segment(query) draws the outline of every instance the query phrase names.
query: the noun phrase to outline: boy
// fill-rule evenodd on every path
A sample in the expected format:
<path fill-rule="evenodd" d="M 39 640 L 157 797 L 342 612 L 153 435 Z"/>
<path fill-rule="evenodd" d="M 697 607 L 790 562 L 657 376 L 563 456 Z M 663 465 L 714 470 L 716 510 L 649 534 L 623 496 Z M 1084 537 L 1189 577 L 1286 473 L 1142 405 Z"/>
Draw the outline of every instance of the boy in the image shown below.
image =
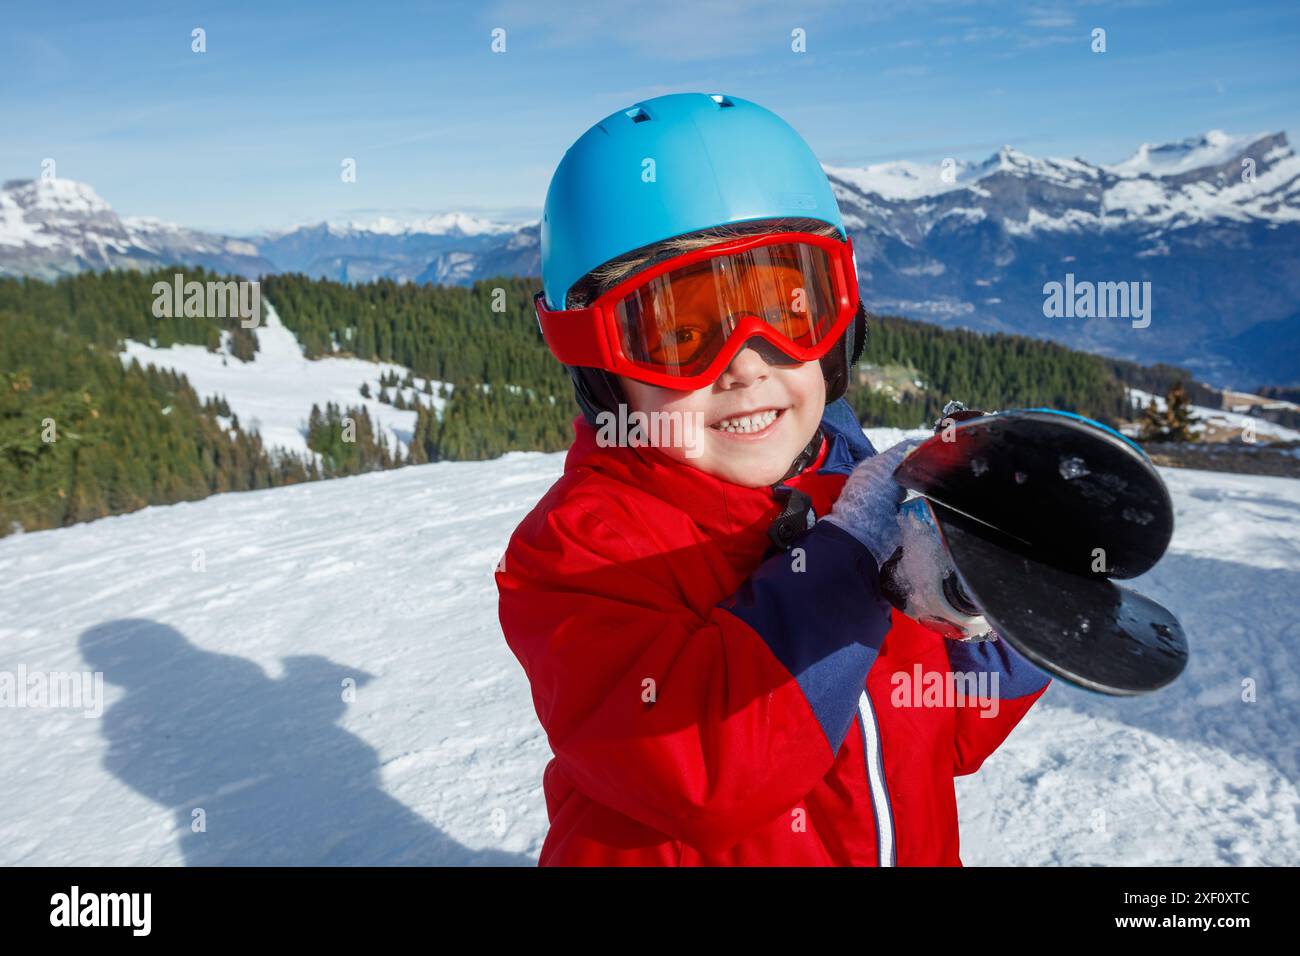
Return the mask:
<path fill-rule="evenodd" d="M 549 186 L 541 228 L 543 289 L 535 302 L 547 345 L 569 369 L 581 409 L 564 474 L 516 529 L 497 575 L 502 631 L 529 678 L 536 709 L 555 755 L 543 777 L 550 827 L 539 862 L 550 865 L 960 865 L 953 777 L 977 770 L 1047 687 L 1047 679 L 1003 642 L 948 639 L 913 618 L 952 622 L 944 632 L 960 639 L 964 620 L 950 608 L 905 602 L 910 618 L 883 598 L 879 569 L 900 549 L 899 488 L 891 476 L 910 444 L 876 455 L 842 396 L 866 333 L 851 245 L 828 181 L 807 144 L 776 115 L 735 96 L 676 94 L 646 101 L 604 119 L 569 148 Z M 608 427 L 620 407 L 698 421 L 691 443 L 608 442 Z M 961 672 L 987 678 L 976 701 L 921 695 L 914 678 Z"/>

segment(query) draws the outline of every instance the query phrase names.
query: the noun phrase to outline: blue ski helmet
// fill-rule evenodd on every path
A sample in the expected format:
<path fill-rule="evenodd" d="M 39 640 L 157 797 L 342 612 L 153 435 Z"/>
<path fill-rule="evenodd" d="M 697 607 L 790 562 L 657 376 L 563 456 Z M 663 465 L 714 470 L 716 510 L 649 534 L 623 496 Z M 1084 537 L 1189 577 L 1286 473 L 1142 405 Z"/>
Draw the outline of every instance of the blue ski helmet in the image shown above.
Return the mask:
<path fill-rule="evenodd" d="M 720 94 L 680 93 L 652 98 L 614 112 L 589 129 L 565 152 L 548 187 L 540 228 L 542 282 L 549 309 L 564 309 L 575 283 L 602 264 L 665 240 L 714 227 L 785 218 L 815 219 L 830 224 L 847 240 L 847 234 L 829 181 L 810 147 L 789 124 L 767 109 L 742 98 Z M 861 309 L 845 336 L 845 349 L 831 349 L 836 361 L 843 357 L 843 373 L 833 400 L 843 393 L 848 367 L 855 363 L 863 343 L 865 313 Z M 584 413 L 593 418 L 582 384 L 606 383 L 618 390 L 607 373 L 586 369 L 581 377 L 570 368 Z"/>

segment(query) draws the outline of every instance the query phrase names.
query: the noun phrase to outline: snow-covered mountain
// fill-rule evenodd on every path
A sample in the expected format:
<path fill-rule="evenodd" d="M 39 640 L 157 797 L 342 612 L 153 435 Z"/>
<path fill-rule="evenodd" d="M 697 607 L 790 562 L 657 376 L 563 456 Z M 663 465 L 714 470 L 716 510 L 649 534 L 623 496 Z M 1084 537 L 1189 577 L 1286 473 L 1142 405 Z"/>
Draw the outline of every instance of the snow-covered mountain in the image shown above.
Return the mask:
<path fill-rule="evenodd" d="M 1091 351 L 1148 362 L 1163 361 L 1188 366 L 1210 382 L 1300 380 L 1300 162 L 1282 133 L 1235 137 L 1214 131 L 1179 143 L 1141 146 L 1131 158 L 1109 166 L 1078 159 L 1039 159 L 1006 146 L 983 163 L 889 163 L 857 169 L 827 168 L 857 250 L 864 295 L 873 308 L 962 327 L 1044 336 Z M 1044 313 L 1044 284 L 1065 281 L 1068 273 L 1081 282 L 1151 283 L 1150 325 L 1139 329 L 1129 317 L 1049 318 Z"/>
<path fill-rule="evenodd" d="M 1130 158 L 1112 165 L 1093 164 L 1081 159 L 1035 158 L 1006 145 L 982 163 L 951 161 L 929 165 L 901 161 L 856 168 L 823 167 L 842 187 L 838 198 L 861 205 L 860 195 L 887 202 L 927 200 L 912 211 L 917 221 L 930 227 L 956 210 L 976 210 L 1006 221 L 1014 232 L 1059 231 L 1141 220 L 1154 225 L 1188 225 L 1222 219 L 1276 223 L 1300 223 L 1300 163 L 1282 133 L 1234 137 L 1216 129 L 1200 137 L 1163 145 L 1143 144 Z M 854 227 L 867 228 L 870 218 L 854 219 Z"/>
<path fill-rule="evenodd" d="M 52 178 L 7 181 L 0 191 L 0 275 L 28 275 L 51 278 L 88 269 L 147 268 L 174 263 L 203 266 L 245 276 L 297 271 L 344 281 L 365 281 L 383 276 L 403 281 L 465 283 L 492 271 L 527 272 L 528 261 L 513 266 L 521 250 L 532 250 L 536 261 L 537 227 L 500 223 L 458 212 L 424 216 L 407 223 L 382 216 L 370 222 L 322 223 L 297 226 L 252 237 L 225 236 L 187 228 L 152 217 L 119 217 L 90 185 L 69 180 Z"/>
<path fill-rule="evenodd" d="M 826 167 L 857 250 L 864 296 L 870 308 L 962 327 L 1027 334 L 1118 357 L 1188 366 L 1209 383 L 1242 387 L 1300 382 L 1300 160 L 1282 132 L 1234 137 L 1218 130 L 1179 142 L 1142 146 L 1122 162 L 1106 165 L 1080 159 L 1038 158 L 1006 146 L 983 162 L 888 163 L 858 168 Z M 54 275 L 86 268 L 182 261 L 245 273 L 295 271 L 347 282 L 389 277 L 403 282 L 468 283 L 494 274 L 537 275 L 540 271 L 539 223 L 504 224 L 453 212 L 405 223 L 389 217 L 366 223 L 304 225 L 256 237 L 220 237 L 144 219 L 120 220 L 88 186 L 61 180 L 11 181 L 0 194 L 0 274 Z M 1136 317 L 1058 318 L 1044 313 L 1044 284 L 1068 281 L 1150 284 L 1150 325 L 1135 327 Z"/>
<path fill-rule="evenodd" d="M 97 671 L 103 674 L 101 709 L 0 707 L 0 760 L 15 771 L 0 775 L 0 865 L 314 864 L 534 865 L 548 826 L 540 776 L 551 755 L 523 673 L 500 633 L 493 571 L 516 524 L 561 473 L 564 454 L 511 453 L 495 461 L 435 464 L 159 507 L 57 530 L 0 539 L 0 672 L 34 678 Z M 1133 585 L 1178 612 L 1192 642 L 1189 667 L 1176 683 L 1146 698 L 1106 698 L 1056 682 L 978 773 L 957 780 L 963 861 L 969 865 L 1300 865 L 1296 738 L 1300 717 L 1296 645 L 1300 615 L 1300 483 L 1285 479 L 1166 469 L 1179 524 L 1168 556 Z M 870 430 L 880 448 L 900 435 Z M 194 829 L 196 808 L 206 814 L 203 832 Z"/>
<path fill-rule="evenodd" d="M 403 224 L 387 217 L 368 224 L 340 224 L 320 223 L 268 235 L 258 240 L 260 250 L 275 263 L 278 271 L 294 271 L 346 282 L 362 282 L 383 277 L 400 281 L 431 282 L 437 284 L 467 284 L 482 276 L 497 274 L 535 274 L 539 269 L 537 224 L 520 228 L 454 213 Z"/>
<path fill-rule="evenodd" d="M 0 275 L 28 275 L 48 279 L 88 269 L 135 268 L 144 270 L 172 263 L 198 266 L 251 277 L 274 270 L 274 265 L 260 255 L 254 242 L 201 232 L 149 217 L 120 218 L 90 185 L 64 179 L 43 178 L 32 180 L 10 180 L 0 190 Z"/>

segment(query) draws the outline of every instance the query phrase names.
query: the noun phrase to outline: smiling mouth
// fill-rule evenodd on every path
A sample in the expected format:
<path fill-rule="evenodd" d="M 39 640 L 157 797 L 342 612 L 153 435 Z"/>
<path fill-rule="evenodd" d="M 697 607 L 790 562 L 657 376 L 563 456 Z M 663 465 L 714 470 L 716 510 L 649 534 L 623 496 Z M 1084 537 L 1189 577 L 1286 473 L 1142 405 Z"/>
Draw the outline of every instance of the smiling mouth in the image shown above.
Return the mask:
<path fill-rule="evenodd" d="M 762 431 L 774 423 L 786 409 L 769 408 L 758 411 L 718 421 L 709 426 L 713 429 L 733 434 L 750 434 Z"/>

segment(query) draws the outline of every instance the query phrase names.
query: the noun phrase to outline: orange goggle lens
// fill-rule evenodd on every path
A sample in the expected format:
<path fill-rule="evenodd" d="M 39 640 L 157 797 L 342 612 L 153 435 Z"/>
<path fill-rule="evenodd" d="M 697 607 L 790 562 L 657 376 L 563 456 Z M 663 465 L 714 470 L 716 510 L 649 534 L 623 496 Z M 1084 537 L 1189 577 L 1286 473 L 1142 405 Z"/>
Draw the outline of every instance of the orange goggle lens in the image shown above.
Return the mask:
<path fill-rule="evenodd" d="M 830 257 L 825 249 L 805 243 L 793 242 L 767 245 L 690 264 L 651 279 L 620 299 L 614 306 L 616 332 L 624 356 L 635 365 L 664 374 L 687 377 L 700 374 L 717 357 L 740 322 L 754 316 L 768 323 L 781 339 L 801 348 L 812 348 L 823 342 L 837 320 L 837 304 Z"/>

